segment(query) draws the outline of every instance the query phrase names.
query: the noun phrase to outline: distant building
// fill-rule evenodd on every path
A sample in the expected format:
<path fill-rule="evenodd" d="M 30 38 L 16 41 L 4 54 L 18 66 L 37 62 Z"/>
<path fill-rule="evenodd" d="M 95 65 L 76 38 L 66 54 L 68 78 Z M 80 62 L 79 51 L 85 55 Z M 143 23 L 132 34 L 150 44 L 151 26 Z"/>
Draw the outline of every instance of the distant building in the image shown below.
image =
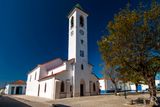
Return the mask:
<path fill-rule="evenodd" d="M 99 80 L 99 81 L 101 93 L 102 94 L 109 92 L 111 92 L 112 90 L 112 93 L 115 89 L 115 87 L 111 80 L 102 78 L 100 79 Z M 125 89 L 124 87 L 124 83 L 121 81 L 120 80 L 117 84 L 117 86 L 118 90 L 122 90 L 121 91 L 125 90 L 129 90 L 133 92 L 137 91 L 136 90 L 136 87 L 134 83 L 129 82 L 125 84 Z M 143 84 L 139 84 L 138 87 L 138 92 L 140 92 L 147 91 L 149 87 L 147 86 L 149 85 Z M 158 90 L 159 89 L 160 91 L 160 80 L 155 80 L 155 84 Z"/>
<path fill-rule="evenodd" d="M 99 78 L 100 90 L 102 94 L 104 93 L 111 92 L 113 92 L 115 90 L 115 86 L 114 85 L 110 79 L 101 78 L 100 80 Z M 118 81 L 117 83 L 117 87 L 119 91 L 127 90 L 131 90 L 130 83 L 125 83 L 125 85 L 122 81 Z"/>
<path fill-rule="evenodd" d="M 69 27 L 68 38 L 69 42 L 68 51 L 68 60 L 63 60 L 60 58 L 55 59 L 49 62 L 39 65 L 34 69 L 30 72 L 28 74 L 27 82 L 26 95 L 43 97 L 53 99 L 64 98 L 82 96 L 97 95 L 99 92 L 99 84 L 98 79 L 92 72 L 92 65 L 88 63 L 88 54 L 87 25 L 87 18 L 88 14 L 84 12 L 80 5 L 76 5 L 70 13 L 68 17 L 69 21 Z"/>
<path fill-rule="evenodd" d="M 18 94 L 18 95 L 25 94 L 26 87 L 26 83 L 24 81 L 20 80 L 13 82 L 6 85 L 4 93 L 9 95 L 13 95 Z"/>
<path fill-rule="evenodd" d="M 139 92 L 143 91 L 147 91 L 149 88 L 147 84 L 139 84 L 138 86 L 138 90 Z M 155 80 L 155 84 L 157 89 L 160 90 L 160 80 Z M 136 90 L 136 88 L 135 84 L 130 84 L 131 88 L 131 90 Z"/>

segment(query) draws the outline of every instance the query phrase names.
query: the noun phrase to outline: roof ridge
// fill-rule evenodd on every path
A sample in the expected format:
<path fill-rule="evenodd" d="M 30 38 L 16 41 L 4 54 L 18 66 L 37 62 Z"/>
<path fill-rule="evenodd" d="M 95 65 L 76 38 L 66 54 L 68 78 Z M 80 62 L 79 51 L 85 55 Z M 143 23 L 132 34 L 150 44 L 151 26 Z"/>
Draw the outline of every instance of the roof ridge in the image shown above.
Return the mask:
<path fill-rule="evenodd" d="M 58 60 L 59 59 L 63 61 L 61 58 L 57 58 L 53 59 L 44 63 L 38 65 L 45 65 L 52 62 L 53 61 Z"/>

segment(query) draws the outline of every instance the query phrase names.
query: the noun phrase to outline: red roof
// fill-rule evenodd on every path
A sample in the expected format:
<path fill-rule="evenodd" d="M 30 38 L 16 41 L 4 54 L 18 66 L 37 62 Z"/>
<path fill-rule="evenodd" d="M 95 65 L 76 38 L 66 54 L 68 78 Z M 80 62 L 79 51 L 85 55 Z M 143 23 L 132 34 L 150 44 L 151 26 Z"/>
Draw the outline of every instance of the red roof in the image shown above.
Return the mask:
<path fill-rule="evenodd" d="M 9 84 L 20 85 L 25 85 L 27 83 L 23 82 L 25 81 L 20 80 L 16 81 Z"/>
<path fill-rule="evenodd" d="M 40 81 L 44 79 L 51 78 L 49 77 L 54 77 L 56 75 L 65 71 L 67 70 L 65 70 L 58 72 L 58 73 L 47 76 L 44 77 L 39 79 L 38 81 Z"/>
<path fill-rule="evenodd" d="M 35 68 L 29 72 L 28 73 L 28 74 L 32 72 L 32 71 L 38 67 L 43 66 L 50 63 L 50 62 L 54 61 L 58 59 L 62 60 L 61 58 L 57 58 L 55 59 L 54 59 L 48 62 L 41 64 L 40 64 Z M 74 63 L 75 59 L 76 58 L 73 58 L 69 60 L 66 60 L 71 63 Z M 57 67 L 51 68 L 54 69 L 64 64 L 62 62 L 61 64 L 56 66 Z M 52 69 L 48 69 L 47 71 L 51 70 Z M 65 61 L 63 61 L 63 62 L 64 62 Z"/>
<path fill-rule="evenodd" d="M 61 58 L 56 58 L 52 60 L 44 63 L 42 64 L 38 64 L 41 65 L 46 65 L 50 63 L 59 59 L 62 60 Z"/>

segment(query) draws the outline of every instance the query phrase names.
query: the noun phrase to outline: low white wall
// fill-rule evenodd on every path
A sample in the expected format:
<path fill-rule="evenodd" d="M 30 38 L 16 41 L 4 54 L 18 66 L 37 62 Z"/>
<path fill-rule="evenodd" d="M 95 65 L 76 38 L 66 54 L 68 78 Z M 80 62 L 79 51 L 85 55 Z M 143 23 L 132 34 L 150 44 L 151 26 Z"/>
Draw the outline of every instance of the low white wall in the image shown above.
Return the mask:
<path fill-rule="evenodd" d="M 55 81 L 54 83 L 55 78 L 53 76 L 52 78 L 45 80 L 40 81 L 39 85 L 40 83 L 40 89 L 39 96 L 42 97 L 51 99 L 55 99 L 53 98 L 55 93 L 54 94 L 55 88 L 54 90 L 55 85 Z M 45 89 L 45 83 L 46 85 L 46 92 Z"/>

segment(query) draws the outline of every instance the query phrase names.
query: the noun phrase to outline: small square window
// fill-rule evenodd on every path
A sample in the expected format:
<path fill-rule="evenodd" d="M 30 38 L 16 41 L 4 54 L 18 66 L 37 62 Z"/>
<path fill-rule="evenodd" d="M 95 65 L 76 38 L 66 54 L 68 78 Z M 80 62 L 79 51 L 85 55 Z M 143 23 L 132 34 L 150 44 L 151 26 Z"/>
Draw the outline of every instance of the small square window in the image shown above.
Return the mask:
<path fill-rule="evenodd" d="M 84 57 L 84 51 L 80 50 L 80 56 L 83 57 Z"/>
<path fill-rule="evenodd" d="M 83 42 L 85 41 L 81 40 L 81 44 L 85 43 Z"/>

